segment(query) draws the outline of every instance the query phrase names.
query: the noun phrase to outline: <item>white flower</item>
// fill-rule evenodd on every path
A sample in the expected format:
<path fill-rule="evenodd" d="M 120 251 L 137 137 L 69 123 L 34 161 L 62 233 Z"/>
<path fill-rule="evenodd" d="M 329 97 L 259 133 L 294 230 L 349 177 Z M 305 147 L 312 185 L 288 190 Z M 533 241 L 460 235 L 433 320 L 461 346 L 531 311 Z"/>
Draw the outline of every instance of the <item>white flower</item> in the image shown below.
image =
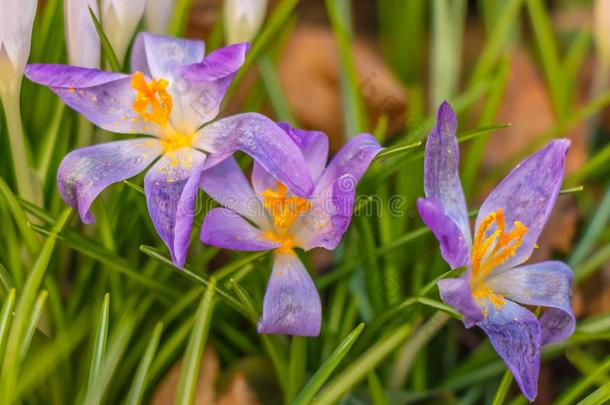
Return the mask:
<path fill-rule="evenodd" d="M 228 43 L 249 42 L 254 38 L 262 24 L 266 13 L 267 5 L 267 0 L 226 0 L 224 10 L 224 18 L 226 39 Z"/>
<path fill-rule="evenodd" d="M 596 0 L 594 6 L 594 32 L 597 49 L 599 54 L 601 63 L 605 66 L 610 66 L 610 0 Z"/>
<path fill-rule="evenodd" d="M 89 6 L 93 11 L 99 20 L 99 14 L 97 0 L 65 0 L 64 6 L 65 22 L 65 30 L 68 58 L 70 65 L 92 68 L 100 68 L 100 41 L 91 16 L 89 10 Z"/>
<path fill-rule="evenodd" d="M 144 12 L 146 0 L 101 0 L 101 6 L 102 22 L 105 33 L 109 40 L 118 59 L 119 63 L 123 63 L 126 53 L 139 22 Z"/>
<path fill-rule="evenodd" d="M 172 14 L 173 9 L 175 5 L 175 0 L 147 0 L 147 3 L 145 13 L 145 23 L 147 31 L 159 34 L 167 34 L 168 27 Z"/>
<path fill-rule="evenodd" d="M 2 0 L 0 7 L 0 91 L 5 92 L 9 88 L 14 90 L 19 88 L 23 74 L 24 69 L 30 54 L 32 28 L 37 6 L 37 0 Z"/>

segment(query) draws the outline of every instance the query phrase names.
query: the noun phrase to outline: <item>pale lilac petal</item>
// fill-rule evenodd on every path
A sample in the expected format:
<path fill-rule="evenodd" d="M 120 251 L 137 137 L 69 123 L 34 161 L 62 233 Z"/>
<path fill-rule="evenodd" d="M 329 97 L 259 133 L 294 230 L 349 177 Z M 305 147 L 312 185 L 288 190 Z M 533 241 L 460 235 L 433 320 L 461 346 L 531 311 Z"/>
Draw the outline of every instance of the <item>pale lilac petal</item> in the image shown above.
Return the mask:
<path fill-rule="evenodd" d="M 296 254 L 292 253 L 277 253 L 274 259 L 273 271 L 266 290 L 263 303 L 263 313 L 257 328 L 259 333 L 304 336 L 318 336 L 321 328 L 321 304 L 319 295 L 311 278 Z"/>
<path fill-rule="evenodd" d="M 100 70 L 63 65 L 45 64 L 31 64 L 26 67 L 25 75 L 32 81 L 48 87 L 60 97 L 69 106 L 83 115 L 100 128 L 113 132 L 122 133 L 134 133 L 155 134 L 159 131 L 155 126 L 143 121 L 140 116 L 132 108 L 136 93 L 131 86 L 131 76 L 119 73 L 111 73 Z"/>
<path fill-rule="evenodd" d="M 267 230 L 270 224 L 265 210 L 260 197 L 254 192 L 250 184 L 235 159 L 231 156 L 220 163 L 205 171 L 202 176 L 201 181 L 201 186 L 206 193 L 221 205 L 245 217 L 260 227 Z"/>
<path fill-rule="evenodd" d="M 470 245 L 472 241 L 465 199 L 459 176 L 459 149 L 456 134 L 457 121 L 455 113 L 447 102 L 443 102 L 439 107 L 437 114 L 437 121 L 435 127 L 430 131 L 427 140 L 424 164 L 424 188 L 426 197 L 438 199 L 446 216 L 456 224 L 467 244 Z"/>
<path fill-rule="evenodd" d="M 215 208 L 207 213 L 202 226 L 200 238 L 203 243 L 217 247 L 227 249 L 246 251 L 260 251 L 271 250 L 280 247 L 280 244 L 272 241 L 260 230 L 252 225 L 235 212 L 225 208 Z"/>
<path fill-rule="evenodd" d="M 161 146 L 157 140 L 144 138 L 106 143 L 77 149 L 65 156 L 60 165 L 57 173 L 58 189 L 66 203 L 78 210 L 83 223 L 93 223 L 94 219 L 90 212 L 90 206 L 98 195 L 107 187 L 112 184 L 129 178 L 138 174 L 148 167 L 161 153 Z"/>
<path fill-rule="evenodd" d="M 564 340 L 572 334 L 575 328 L 575 318 L 573 313 L 571 301 L 573 280 L 572 270 L 564 263 L 557 261 L 548 261 L 506 270 L 495 274 L 485 281 L 494 292 L 502 294 L 513 301 L 527 305 L 548 307 L 540 317 L 542 340 L 543 345 Z"/>
<path fill-rule="evenodd" d="M 511 371 L 525 397 L 531 402 L 537 397 L 537 386 L 540 363 L 541 333 L 538 319 L 528 310 L 510 301 L 506 300 L 500 307 L 488 302 L 484 310 L 486 314 L 482 321 L 477 324 L 482 328 L 489 337 L 492 345 Z"/>
<path fill-rule="evenodd" d="M 140 33 L 136 38 L 132 49 L 131 58 L 131 65 L 132 71 L 139 71 L 150 77 L 157 79 L 163 78 L 172 82 L 178 72 L 178 68 L 195 63 L 201 62 L 204 56 L 205 45 L 203 41 L 177 38 L 147 33 Z"/>
<path fill-rule="evenodd" d="M 566 139 L 561 139 L 550 142 L 542 149 L 522 161 L 489 195 L 481 207 L 476 222 L 477 229 L 483 219 L 499 209 L 503 209 L 507 228 L 511 229 L 515 221 L 519 221 L 528 228 L 520 246 L 514 255 L 501 265 L 497 267 L 496 271 L 514 267 L 526 261 L 531 254 L 542 230 L 552 210 L 561 187 L 564 173 L 564 164 L 565 156 L 570 145 L 570 141 Z"/>
<path fill-rule="evenodd" d="M 469 243 L 455 222 L 446 213 L 441 202 L 433 197 L 428 198 L 419 198 L 417 201 L 417 209 L 423 221 L 426 225 L 432 231 L 439 243 L 442 256 L 452 269 L 463 267 L 469 264 L 470 258 L 470 250 Z"/>
<path fill-rule="evenodd" d="M 463 316 L 463 321 L 466 328 L 470 328 L 478 322 L 482 320 L 483 316 L 480 308 L 473 299 L 471 288 L 469 282 L 469 274 L 467 273 L 459 278 L 448 278 L 439 280 L 437 284 L 441 298 L 444 302 L 458 310 Z"/>
<path fill-rule="evenodd" d="M 311 200 L 312 206 L 310 210 L 302 216 L 294 226 L 293 230 L 296 242 L 299 246 L 306 250 L 318 247 L 323 247 L 329 250 L 334 250 L 340 242 L 350 223 L 353 211 L 357 181 L 352 175 L 346 174 L 337 180 L 328 188 L 317 193 Z"/>
<path fill-rule="evenodd" d="M 316 183 L 316 190 L 323 190 L 327 188 L 339 178 L 347 174 L 353 175 L 357 183 L 368 168 L 374 158 L 382 149 L 377 140 L 372 135 L 366 134 L 361 134 L 353 138 L 338 151 L 324 171 L 322 175 Z"/>
<path fill-rule="evenodd" d="M 181 68 L 177 79 L 170 89 L 175 96 L 176 120 L 193 123 L 196 128 L 212 120 L 218 115 L 221 103 L 228 87 L 232 81 L 236 73 L 244 63 L 246 55 L 250 48 L 249 44 L 243 43 L 228 46 L 214 51 L 207 55 L 201 62 L 188 65 Z"/>
<path fill-rule="evenodd" d="M 186 260 L 190 238 L 193 217 L 195 213 L 197 193 L 199 186 L 205 155 L 195 150 L 184 148 L 163 156 L 147 173 L 144 180 L 144 186 L 148 210 L 156 230 L 169 249 L 173 261 L 178 267 L 182 267 Z"/>
<path fill-rule="evenodd" d="M 206 168 L 212 167 L 228 157 L 236 150 L 240 150 L 248 154 L 276 179 L 284 184 L 294 193 L 300 196 L 307 197 L 313 192 L 314 186 L 303 156 L 298 147 L 284 131 L 272 121 L 263 115 L 255 113 L 244 113 L 221 119 L 203 127 L 196 137 L 195 146 L 210 153 L 209 160 L 206 164 Z"/>

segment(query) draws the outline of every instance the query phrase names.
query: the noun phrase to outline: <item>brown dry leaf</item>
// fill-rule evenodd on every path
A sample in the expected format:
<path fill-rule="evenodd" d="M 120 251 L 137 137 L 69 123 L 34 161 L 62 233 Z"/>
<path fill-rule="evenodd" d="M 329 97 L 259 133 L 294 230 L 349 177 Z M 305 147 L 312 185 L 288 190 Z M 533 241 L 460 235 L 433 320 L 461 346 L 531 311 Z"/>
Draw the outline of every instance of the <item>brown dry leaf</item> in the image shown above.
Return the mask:
<path fill-rule="evenodd" d="M 331 140 L 331 149 L 335 150 L 343 143 L 342 134 L 344 125 L 342 121 L 342 103 L 340 89 L 340 70 L 337 46 L 332 31 L 326 27 L 303 25 L 296 29 L 287 42 L 278 67 L 279 76 L 292 110 L 300 124 L 306 128 L 313 128 L 326 132 Z M 352 45 L 360 83 L 360 95 L 364 101 L 373 124 L 380 116 L 388 115 L 390 123 L 390 130 L 404 126 L 406 106 L 406 93 L 400 84 L 383 64 L 378 56 L 360 39 L 356 39 Z"/>

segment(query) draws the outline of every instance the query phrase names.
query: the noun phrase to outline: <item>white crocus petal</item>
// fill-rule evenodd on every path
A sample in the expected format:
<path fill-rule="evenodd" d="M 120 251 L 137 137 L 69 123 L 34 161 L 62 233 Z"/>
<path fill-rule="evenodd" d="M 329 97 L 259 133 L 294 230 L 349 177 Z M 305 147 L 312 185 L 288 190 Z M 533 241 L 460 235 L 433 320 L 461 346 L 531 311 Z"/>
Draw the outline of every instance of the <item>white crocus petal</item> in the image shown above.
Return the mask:
<path fill-rule="evenodd" d="M 9 89 L 14 91 L 19 88 L 25 66 L 29 57 L 31 44 L 32 27 L 36 11 L 37 0 L 3 0 L 0 9 L 0 89 L 4 94 Z"/>
<path fill-rule="evenodd" d="M 596 0 L 594 6 L 594 35 L 598 53 L 603 66 L 610 66 L 610 0 Z"/>
<path fill-rule="evenodd" d="M 101 50 L 99 37 L 89 11 L 89 7 L 99 19 L 98 0 L 66 0 L 64 4 L 65 24 L 65 30 L 68 58 L 71 65 L 90 68 L 100 68 L 100 54 Z"/>
<path fill-rule="evenodd" d="M 102 0 L 101 4 L 102 16 L 102 22 L 104 31 L 112 46 L 118 60 L 122 64 L 138 24 L 143 15 L 146 0 Z"/>
<path fill-rule="evenodd" d="M 147 31 L 157 34 L 167 34 L 169 24 L 175 4 L 175 0 L 147 0 L 145 12 L 145 23 Z"/>
<path fill-rule="evenodd" d="M 226 0 L 224 10 L 224 18 L 226 38 L 229 44 L 243 42 L 250 42 L 257 33 L 263 22 L 266 13 L 267 5 L 267 0 Z"/>

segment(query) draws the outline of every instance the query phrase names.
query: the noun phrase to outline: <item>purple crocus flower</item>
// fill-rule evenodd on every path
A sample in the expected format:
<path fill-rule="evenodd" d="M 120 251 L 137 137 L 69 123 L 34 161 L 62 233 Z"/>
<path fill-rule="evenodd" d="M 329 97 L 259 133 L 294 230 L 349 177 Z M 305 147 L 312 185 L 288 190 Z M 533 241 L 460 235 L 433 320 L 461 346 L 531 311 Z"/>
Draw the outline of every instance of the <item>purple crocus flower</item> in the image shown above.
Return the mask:
<path fill-rule="evenodd" d="M 30 80 L 49 87 L 69 105 L 99 127 L 109 131 L 127 134 L 139 133 L 149 136 L 97 145 L 75 150 L 65 157 L 58 170 L 59 191 L 66 202 L 77 210 L 85 223 L 93 223 L 90 207 L 95 198 L 109 185 L 137 175 L 152 164 L 144 179 L 147 206 L 157 232 L 169 248 L 174 263 L 181 267 L 186 259 L 197 193 L 202 172 L 225 159 L 237 150 L 242 150 L 300 196 L 309 197 L 314 187 L 301 152 L 276 123 L 257 113 L 238 114 L 212 122 L 219 112 L 221 102 L 227 88 L 244 61 L 249 44 L 237 44 L 217 50 L 204 57 L 204 43 L 200 41 L 179 39 L 143 33 L 138 36 L 133 47 L 131 65 L 134 73 L 129 75 L 63 65 L 35 64 L 27 66 L 26 75 Z"/>
<path fill-rule="evenodd" d="M 314 284 L 306 269 L 294 251 L 296 247 L 308 250 L 319 246 L 331 250 L 336 248 L 351 219 L 357 183 L 381 148 L 375 138 L 367 134 L 362 134 L 354 138 L 341 149 L 326 168 L 329 141 L 322 132 L 298 130 L 281 123 L 287 134 L 286 139 L 292 139 L 298 146 L 305 157 L 311 177 L 316 185 L 311 198 L 303 198 L 293 193 L 291 187 L 256 162 L 253 169 L 251 186 L 232 156 L 208 171 L 201 181 L 202 188 L 224 207 L 211 210 L 204 219 L 200 239 L 207 244 L 223 248 L 246 251 L 274 250 L 274 265 L 264 298 L 263 313 L 258 325 L 258 332 L 306 336 L 318 336 L 321 325 L 321 308 L 320 299 Z"/>
<path fill-rule="evenodd" d="M 471 235 L 465 200 L 458 173 L 459 153 L 456 131 L 456 116 L 447 102 L 439 107 L 436 125 L 430 133 L 427 141 L 424 171 L 424 186 L 426 197 L 418 200 L 417 206 L 422 219 L 439 241 L 442 256 L 452 269 L 466 266 L 467 270 L 461 277 L 441 280 L 438 284 L 442 300 L 463 313 L 466 328 L 478 325 L 488 335 L 493 346 L 511 371 L 525 396 L 531 401 L 536 398 L 541 346 L 562 340 L 574 333 L 575 321 L 571 305 L 572 271 L 565 263 L 554 261 L 523 265 L 536 247 L 536 242 L 550 214 L 561 187 L 564 169 L 564 161 L 570 142 L 565 139 L 554 140 L 521 162 L 489 195 L 481 207 L 476 220 L 474 240 Z M 529 310 L 518 304 L 546 307 L 539 319 Z"/>

